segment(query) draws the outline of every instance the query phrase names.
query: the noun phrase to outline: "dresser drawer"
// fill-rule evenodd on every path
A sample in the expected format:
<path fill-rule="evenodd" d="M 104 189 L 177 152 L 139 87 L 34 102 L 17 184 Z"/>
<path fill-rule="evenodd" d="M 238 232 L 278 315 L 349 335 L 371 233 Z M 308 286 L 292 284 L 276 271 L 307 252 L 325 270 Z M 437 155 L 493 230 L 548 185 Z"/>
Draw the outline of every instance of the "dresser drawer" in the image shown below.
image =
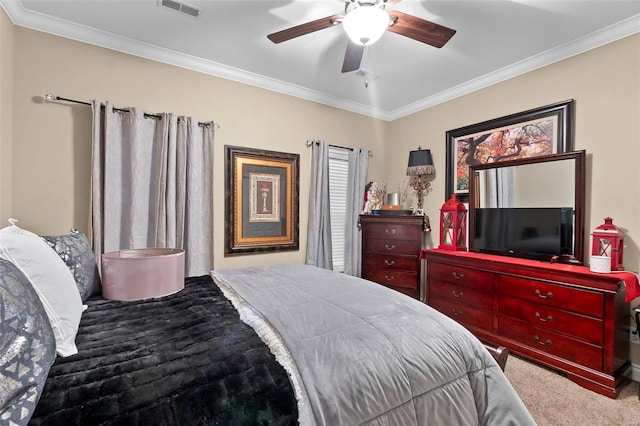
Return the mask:
<path fill-rule="evenodd" d="M 363 240 L 363 252 L 366 253 L 394 254 L 395 255 L 413 255 L 418 258 L 420 251 L 420 241 L 396 240 L 376 239 L 371 238 Z"/>
<path fill-rule="evenodd" d="M 362 274 L 362 278 L 382 284 L 389 287 L 398 287 L 418 289 L 419 283 L 417 272 L 411 272 L 395 270 L 377 269 L 369 270 L 363 269 Z"/>
<path fill-rule="evenodd" d="M 492 312 L 469 307 L 469 306 L 456 303 L 444 298 L 433 296 L 430 301 L 430 305 L 447 316 L 462 324 L 490 331 L 492 330 Z"/>
<path fill-rule="evenodd" d="M 368 223 L 363 229 L 365 238 L 393 239 L 394 240 L 420 240 L 421 236 L 421 228 L 418 226 L 411 226 L 403 224 L 393 223 Z"/>
<path fill-rule="evenodd" d="M 498 321 L 498 332 L 502 336 L 519 342 L 528 346 L 571 361 L 595 370 L 602 370 L 603 351 L 601 346 L 587 343 L 572 338 L 540 327 L 536 327 L 524 322 L 518 321 L 510 318 L 499 316 Z"/>
<path fill-rule="evenodd" d="M 604 328 L 603 320 L 551 307 L 547 305 L 543 304 L 525 301 L 520 299 L 502 295 L 498 295 L 498 314 L 527 322 L 533 325 L 554 331 L 559 332 L 599 345 L 603 344 Z"/>
<path fill-rule="evenodd" d="M 479 307 L 489 310 L 492 310 L 493 297 L 491 293 L 447 282 L 434 280 L 429 282 L 429 290 L 431 297 L 436 296 L 451 300 L 455 303 L 459 303 L 472 306 Z"/>
<path fill-rule="evenodd" d="M 509 276 L 500 275 L 498 278 L 497 288 L 499 293 L 509 295 L 563 309 L 599 318 L 604 318 L 604 296 L 602 293 L 543 282 L 531 279 Z"/>
<path fill-rule="evenodd" d="M 377 269 L 391 269 L 400 270 L 417 271 L 419 270 L 420 262 L 417 256 L 399 256 L 393 255 L 371 254 L 363 258 L 363 268 L 368 270 Z"/>
<path fill-rule="evenodd" d="M 455 266 L 438 263 L 427 262 L 429 278 L 430 280 L 448 282 L 480 290 L 489 291 L 493 291 L 493 276 L 491 273 L 474 269 Z"/>

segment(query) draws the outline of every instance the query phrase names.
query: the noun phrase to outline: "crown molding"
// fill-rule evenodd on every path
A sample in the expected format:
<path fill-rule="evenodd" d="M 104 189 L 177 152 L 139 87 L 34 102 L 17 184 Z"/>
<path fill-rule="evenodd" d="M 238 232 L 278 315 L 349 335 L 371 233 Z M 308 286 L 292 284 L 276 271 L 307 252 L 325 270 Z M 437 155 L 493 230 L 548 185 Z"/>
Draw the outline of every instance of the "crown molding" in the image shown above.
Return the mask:
<path fill-rule="evenodd" d="M 395 110 L 389 111 L 336 97 L 320 92 L 218 63 L 138 41 L 25 9 L 20 0 L 0 0 L 0 4 L 14 24 L 39 31 L 179 67 L 250 85 L 383 120 L 392 121 L 465 95 L 617 40 L 636 33 L 640 32 L 640 15 L 636 15 L 618 23 L 514 64 Z"/>
<path fill-rule="evenodd" d="M 25 9 L 20 0 L 0 0 L 0 4 L 13 24 L 58 36 L 175 66 L 238 82 L 319 103 L 356 113 L 385 120 L 388 113 L 381 109 L 350 101 L 286 82 L 246 71 L 223 64 L 189 55 L 117 35 L 58 18 Z"/>
<path fill-rule="evenodd" d="M 395 110 L 389 113 L 388 120 L 392 121 L 482 89 L 563 60 L 640 32 L 640 14 L 562 45 L 485 75 L 424 99 Z"/>

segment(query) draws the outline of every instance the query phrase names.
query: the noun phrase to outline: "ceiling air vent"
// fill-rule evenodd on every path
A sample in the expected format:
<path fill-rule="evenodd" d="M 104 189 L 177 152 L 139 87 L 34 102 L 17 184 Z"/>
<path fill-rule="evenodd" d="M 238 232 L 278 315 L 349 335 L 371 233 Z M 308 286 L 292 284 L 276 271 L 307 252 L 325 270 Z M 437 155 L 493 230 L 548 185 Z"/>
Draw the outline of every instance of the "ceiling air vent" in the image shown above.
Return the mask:
<path fill-rule="evenodd" d="M 198 17 L 200 12 L 200 11 L 197 7 L 186 4 L 185 3 L 173 0 L 160 0 L 161 6 L 177 11 L 184 13 L 193 17 Z"/>

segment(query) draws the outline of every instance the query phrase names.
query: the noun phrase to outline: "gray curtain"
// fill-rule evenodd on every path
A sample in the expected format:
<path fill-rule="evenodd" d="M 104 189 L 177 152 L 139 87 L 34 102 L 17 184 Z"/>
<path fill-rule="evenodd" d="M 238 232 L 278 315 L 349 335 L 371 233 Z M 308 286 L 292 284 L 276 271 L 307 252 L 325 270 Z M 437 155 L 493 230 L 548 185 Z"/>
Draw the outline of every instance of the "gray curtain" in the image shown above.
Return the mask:
<path fill-rule="evenodd" d="M 97 260 L 105 252 L 131 248 L 180 248 L 185 250 L 186 272 L 188 276 L 207 274 L 213 267 L 213 149 L 215 126 L 211 122 L 202 127 L 193 119 L 166 113 L 156 114 L 159 118 L 150 117 L 135 107 L 126 112 L 116 111 L 109 101 L 101 108 L 101 102 L 93 101 L 93 122 L 90 235 Z"/>
<path fill-rule="evenodd" d="M 333 269 L 332 258 L 330 215 L 329 186 L 329 145 L 325 140 L 311 142 L 311 179 L 309 199 L 309 212 L 306 255 L 306 264 L 312 265 L 326 269 Z"/>
<path fill-rule="evenodd" d="M 351 275 L 361 277 L 361 231 L 358 225 L 358 216 L 362 212 L 368 166 L 369 150 L 362 148 L 354 148 L 349 154 L 348 190 L 347 195 L 347 207 L 345 227 L 345 273 Z"/>
<path fill-rule="evenodd" d="M 503 167 L 494 169 L 492 173 L 487 173 L 488 178 L 487 187 L 487 199 L 486 201 L 487 207 L 513 207 L 514 203 L 514 167 Z"/>

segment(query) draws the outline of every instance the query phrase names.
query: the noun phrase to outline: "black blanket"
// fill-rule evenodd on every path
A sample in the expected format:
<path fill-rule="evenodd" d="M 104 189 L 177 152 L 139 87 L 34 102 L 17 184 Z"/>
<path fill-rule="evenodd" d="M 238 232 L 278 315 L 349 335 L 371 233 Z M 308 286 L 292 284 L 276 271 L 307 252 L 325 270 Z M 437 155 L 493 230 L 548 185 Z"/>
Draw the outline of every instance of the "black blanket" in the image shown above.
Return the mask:
<path fill-rule="evenodd" d="M 295 424 L 298 418 L 296 400 L 286 373 L 253 330 L 239 319 L 238 313 L 208 276 L 186 278 L 184 291 L 166 297 L 133 302 L 118 302 L 95 298 L 88 301 L 89 308 L 84 312 L 76 342 L 80 353 L 66 358 L 58 357 L 50 372 L 41 397 L 30 424 L 63 425 L 125 424 L 130 425 L 188 425 L 223 424 L 243 425 L 266 424 Z"/>

